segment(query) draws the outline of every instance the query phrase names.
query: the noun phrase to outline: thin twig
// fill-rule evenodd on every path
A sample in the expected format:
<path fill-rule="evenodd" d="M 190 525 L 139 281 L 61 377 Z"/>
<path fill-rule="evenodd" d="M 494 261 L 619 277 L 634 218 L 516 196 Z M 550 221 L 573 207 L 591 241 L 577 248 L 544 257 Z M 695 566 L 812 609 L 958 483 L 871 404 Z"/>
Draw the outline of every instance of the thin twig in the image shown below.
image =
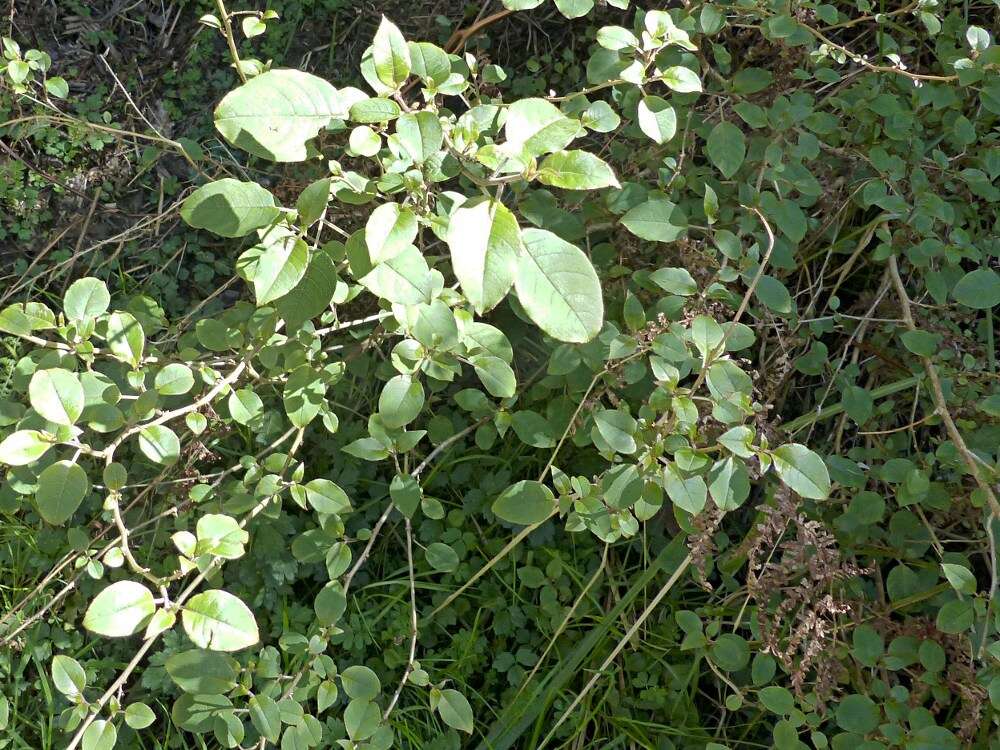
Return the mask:
<path fill-rule="evenodd" d="M 936 367 L 929 357 L 919 356 L 931 385 L 932 395 L 949 437 L 956 447 L 974 480 L 984 494 L 989 505 L 992 517 L 1000 518 L 1000 502 L 991 486 L 982 476 L 979 464 L 980 459 L 969 450 L 948 408 L 939 376 Z M 912 332 L 918 330 L 912 315 L 911 303 L 899 273 L 896 257 L 892 254 L 887 261 L 890 277 L 895 287 L 901 307 L 901 312 L 907 329 Z"/>
<path fill-rule="evenodd" d="M 405 523 L 407 564 L 409 579 L 411 626 L 409 654 L 407 664 L 399 684 L 383 715 L 383 722 L 388 720 L 400 697 L 402 691 L 414 667 L 418 634 L 418 625 L 416 604 L 415 577 L 412 549 L 412 525 L 410 519 L 406 518 Z"/>
<path fill-rule="evenodd" d="M 227 11 L 223 0 L 216 0 L 216 5 L 220 14 L 224 28 L 224 32 L 232 59 L 237 72 L 241 80 L 244 84 L 248 81 L 243 70 L 235 40 L 230 16 Z"/>

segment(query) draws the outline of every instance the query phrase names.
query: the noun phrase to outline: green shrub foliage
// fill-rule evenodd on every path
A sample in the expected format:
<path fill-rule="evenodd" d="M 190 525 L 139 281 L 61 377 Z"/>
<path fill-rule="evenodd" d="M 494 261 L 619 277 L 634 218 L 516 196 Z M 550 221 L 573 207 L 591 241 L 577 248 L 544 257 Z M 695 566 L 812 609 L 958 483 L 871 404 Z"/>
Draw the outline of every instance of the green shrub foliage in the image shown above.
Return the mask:
<path fill-rule="evenodd" d="M 1000 692 L 997 585 L 999 399 L 993 313 L 1000 300 L 998 222 L 1000 58 L 989 29 L 997 13 L 983 4 L 690 3 L 670 9 L 628 10 L 627 1 L 553 0 L 557 11 L 593 36 L 579 88 L 515 95 L 498 67 L 405 35 L 385 17 L 358 62 L 366 89 L 233 55 L 240 81 L 213 110 L 218 139 L 248 164 L 206 170 L 178 208 L 187 227 L 219 237 L 244 298 L 208 317 L 199 304 L 173 321 L 150 296 L 120 294 L 90 275 L 3 308 L 0 329 L 21 347 L 0 412 L 3 513 L 40 531 L 55 565 L 38 601 L 12 590 L 0 634 L 8 647 L 39 621 L 86 629 L 83 641 L 60 635 L 32 656 L 61 711 L 59 747 L 108 750 L 154 736 L 164 747 L 361 748 L 432 747 L 555 747 L 587 710 L 633 716 L 627 747 L 651 747 L 994 747 Z M 558 666 L 528 675 L 544 646 L 529 654 L 491 701 L 442 645 L 468 616 L 467 587 L 492 570 L 528 596 L 544 584 L 545 619 L 571 621 L 605 559 L 642 555 L 640 573 L 603 604 L 630 611 L 621 621 L 598 615 L 557 642 Z M 20 96 L 66 96 L 65 80 L 45 77 L 49 61 L 6 41 L 6 75 Z M 627 679 L 645 682 L 643 702 L 595 707 L 616 660 L 640 659 L 633 637 L 656 642 Z M 488 650 L 479 670 L 507 671 L 520 658 L 516 640 L 478 641 L 463 628 L 450 651 Z M 264 34 L 273 14 L 202 18 L 230 41 Z M 651 740 L 639 724 L 644 710 L 682 729 Z M 391 660 L 371 639 L 386 615 L 394 621 Z M 291 196 L 260 175 L 278 168 L 302 184 Z M 592 558 L 569 578 L 560 572 L 578 543 Z M 502 590 L 476 605 L 505 618 Z M 545 0 L 504 0 L 510 10 L 536 9 Z M 5 726 L 19 697 L 8 693 L 0 717 Z M 536 559 L 506 567 L 527 543 Z"/>

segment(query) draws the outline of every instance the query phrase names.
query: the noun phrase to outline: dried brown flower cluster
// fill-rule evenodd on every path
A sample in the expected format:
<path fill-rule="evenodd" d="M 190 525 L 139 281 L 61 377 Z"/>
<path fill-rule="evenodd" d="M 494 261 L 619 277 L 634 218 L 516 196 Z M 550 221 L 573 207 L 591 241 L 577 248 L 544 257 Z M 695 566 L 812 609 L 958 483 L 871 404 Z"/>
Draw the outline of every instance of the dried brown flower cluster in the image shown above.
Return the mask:
<path fill-rule="evenodd" d="M 803 514 L 793 493 L 784 486 L 775 491 L 773 506 L 764 505 L 759 508 L 766 518 L 756 526 L 757 537 L 749 549 L 747 588 L 758 607 L 758 619 L 764 651 L 775 656 L 789 675 L 796 694 L 802 697 L 808 683 L 820 701 L 831 695 L 842 667 L 833 656 L 836 632 L 841 628 L 840 617 L 853 612 L 856 604 L 844 595 L 842 582 L 871 572 L 843 558 L 833 536 L 821 522 L 809 519 Z"/>
<path fill-rule="evenodd" d="M 695 527 L 696 531 L 688 536 L 688 545 L 692 560 L 691 564 L 696 574 L 696 581 L 707 591 L 713 590 L 707 575 L 707 565 L 709 556 L 715 552 L 717 548 L 713 537 L 718 528 L 725 513 L 712 503 L 704 511 L 691 519 L 691 524 Z"/>

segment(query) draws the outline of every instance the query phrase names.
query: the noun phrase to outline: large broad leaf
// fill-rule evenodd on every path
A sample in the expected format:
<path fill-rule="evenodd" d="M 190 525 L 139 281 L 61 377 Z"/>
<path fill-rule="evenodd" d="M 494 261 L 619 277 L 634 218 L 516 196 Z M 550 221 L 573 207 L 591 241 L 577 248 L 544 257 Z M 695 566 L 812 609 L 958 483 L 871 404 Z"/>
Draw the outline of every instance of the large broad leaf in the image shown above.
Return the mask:
<path fill-rule="evenodd" d="M 259 632 L 253 613 L 239 598 L 223 590 L 210 590 L 194 596 L 184 606 L 182 613 L 182 622 L 185 630 L 193 642 L 201 648 L 219 651 L 234 651 L 250 647 L 259 641 Z"/>
<path fill-rule="evenodd" d="M 82 695 L 87 683 L 86 673 L 83 667 L 73 658 L 61 654 L 53 657 L 51 672 L 53 682 L 58 690 L 72 700 Z"/>
<path fill-rule="evenodd" d="M 175 362 L 168 364 L 155 375 L 154 384 L 156 391 L 162 395 L 169 396 L 183 395 L 192 389 L 194 385 L 194 376 L 190 368 L 184 364 Z"/>
<path fill-rule="evenodd" d="M 711 161 L 727 179 L 733 176 L 742 164 L 746 154 L 746 142 L 745 137 L 741 130 L 731 123 L 723 121 L 717 124 L 710 133 L 707 140 L 705 151 Z"/>
<path fill-rule="evenodd" d="M 249 540 L 249 535 L 234 518 L 223 514 L 207 513 L 198 520 L 196 527 L 196 536 L 197 540 L 195 554 L 200 555 L 208 554 L 230 560 L 237 559 L 245 553 L 245 545 Z"/>
<path fill-rule="evenodd" d="M 662 242 L 671 242 L 686 234 L 686 220 L 675 204 L 667 200 L 654 198 L 633 207 L 622 217 L 621 222 L 631 233 L 643 239 Z"/>
<path fill-rule="evenodd" d="M 128 726 L 134 729 L 141 729 L 149 726 L 156 720 L 156 715 L 149 706 L 141 702 L 131 703 L 125 710 L 124 715 L 125 722 Z"/>
<path fill-rule="evenodd" d="M 365 227 L 365 240 L 371 262 L 375 264 L 390 259 L 411 245 L 417 235 L 418 227 L 416 215 L 408 208 L 403 207 L 396 203 L 387 203 L 379 206 L 371 213 Z"/>
<path fill-rule="evenodd" d="M 318 316 L 328 309 L 340 282 L 333 259 L 324 247 L 312 253 L 306 272 L 293 289 L 274 302 L 281 317 L 285 319 L 287 331 L 293 332 L 302 326 L 305 321 Z"/>
<path fill-rule="evenodd" d="M 107 720 L 99 719 L 92 722 L 83 733 L 81 744 L 82 750 L 113 750 L 117 741 L 117 730 L 114 724 Z"/>
<path fill-rule="evenodd" d="M 289 418 L 293 425 L 300 428 L 308 425 L 319 412 L 325 400 L 326 386 L 316 369 L 307 363 L 295 369 L 289 376 L 283 391 L 283 404 Z"/>
<path fill-rule="evenodd" d="M 56 321 L 54 313 L 45 305 L 37 302 L 30 302 L 26 303 L 17 303 L 4 308 L 0 314 L 0 331 L 20 336 L 25 336 L 36 330 L 52 329 L 56 327 Z"/>
<path fill-rule="evenodd" d="M 621 187 L 610 166 L 594 154 L 581 150 L 569 150 L 554 152 L 542 162 L 538 177 L 540 183 L 570 190 L 589 190 L 607 187 Z"/>
<path fill-rule="evenodd" d="M 540 482 L 529 480 L 525 480 L 516 483 L 504 491 L 493 504 L 492 511 L 498 517 L 511 523 L 523 525 L 531 525 L 546 520 L 556 509 L 553 494 L 549 488 Z"/>
<path fill-rule="evenodd" d="M 82 320 L 96 317 L 106 312 L 110 303 L 110 294 L 104 282 L 96 278 L 89 277 L 79 279 L 69 286 L 64 296 L 63 303 L 63 309 L 68 319 L 75 320 Z"/>
<path fill-rule="evenodd" d="M 677 117 L 674 109 L 665 99 L 654 95 L 648 95 L 641 99 L 637 107 L 637 119 L 641 130 L 654 141 L 659 144 L 665 143 L 675 136 L 677 128 Z"/>
<path fill-rule="evenodd" d="M 376 75 L 380 82 L 391 89 L 397 89 L 403 84 L 409 75 L 412 67 L 409 48 L 398 27 L 383 16 L 374 38 L 372 48 L 372 58 Z"/>
<path fill-rule="evenodd" d="M 281 213 L 272 194 L 255 182 L 243 182 L 229 177 L 201 186 L 185 200 L 181 208 L 181 216 L 190 226 L 207 230 L 224 237 L 241 237 L 256 229 L 267 226 L 276 220 Z"/>
<path fill-rule="evenodd" d="M 565 148 L 583 129 L 578 121 L 566 116 L 552 103 L 538 98 L 529 98 L 514 102 L 508 109 L 505 130 L 507 146 L 517 152 L 524 151 L 530 156 L 537 156 Z"/>
<path fill-rule="evenodd" d="M 579 249 L 550 232 L 538 229 L 527 229 L 522 234 L 525 250 L 519 261 L 515 278 L 515 286 L 519 300 L 533 321 L 545 332 L 559 340 L 580 343 L 588 341 L 598 334 L 603 324 L 603 302 L 599 279 L 587 256 Z"/>
<path fill-rule="evenodd" d="M 594 414 L 594 427 L 601 440 L 613 451 L 625 454 L 634 453 L 637 449 L 635 438 L 637 423 L 635 418 L 623 411 L 608 409 L 601 409 Z M 605 446 L 599 446 L 603 450 Z"/>
<path fill-rule="evenodd" d="M 454 272 L 466 296 L 480 314 L 492 309 L 504 298 L 513 283 L 517 259 L 522 247 L 520 230 L 514 214 L 501 203 L 491 200 L 482 200 L 471 205 L 458 208 L 451 216 L 447 236 Z"/>
<path fill-rule="evenodd" d="M 451 73 L 451 64 L 447 54 L 443 49 L 431 43 L 425 42 L 408 42 L 412 67 L 412 73 L 420 77 L 426 82 L 436 86 L 445 82 Z"/>
<path fill-rule="evenodd" d="M 166 660 L 165 667 L 172 680 L 185 692 L 199 694 L 226 693 L 235 686 L 238 673 L 239 665 L 232 657 L 218 652 L 198 649 L 193 649 L 173 654 Z"/>
<path fill-rule="evenodd" d="M 70 518 L 80 505 L 89 490 L 89 481 L 85 470 L 79 465 L 69 461 L 59 461 L 49 466 L 39 474 L 36 496 L 36 503 L 40 514 L 44 520 L 53 525 L 61 525 Z"/>
<path fill-rule="evenodd" d="M 87 609 L 83 622 L 84 627 L 93 632 L 109 637 L 123 637 L 133 634 L 156 611 L 152 593 L 143 585 L 133 581 L 124 580 L 111 584 L 98 594 Z"/>
<path fill-rule="evenodd" d="M 695 476 L 685 479 L 677 468 L 672 464 L 668 464 L 664 471 L 664 487 L 673 503 L 687 512 L 696 515 L 704 509 L 707 498 L 707 487 L 703 478 L 699 476 Z"/>
<path fill-rule="evenodd" d="M 680 66 L 673 66 L 666 69 L 662 75 L 662 80 L 671 90 L 681 93 L 699 92 L 702 91 L 702 85 L 697 73 L 688 68 Z"/>
<path fill-rule="evenodd" d="M 434 112 L 422 111 L 417 113 L 408 113 L 401 115 L 396 124 L 396 135 L 400 144 L 406 153 L 414 163 L 421 164 L 438 152 L 441 148 L 443 143 L 443 131 L 438 117 Z"/>
<path fill-rule="evenodd" d="M 381 683 L 376 673 L 371 669 L 363 665 L 355 665 L 345 668 L 341 674 L 341 681 L 345 691 L 351 699 L 374 700 L 381 691 Z"/>
<path fill-rule="evenodd" d="M 413 379 L 408 375 L 401 374 L 394 377 L 388 381 L 383 389 L 379 399 L 378 411 L 384 424 L 390 428 L 401 428 L 413 421 L 419 413 L 424 403 L 425 398 L 423 388 L 418 380 Z"/>
<path fill-rule="evenodd" d="M 29 398 L 33 409 L 46 419 L 59 425 L 73 425 L 81 415 L 85 404 L 85 396 L 83 387 L 76 373 L 59 368 L 35 371 L 29 384 Z"/>
<path fill-rule="evenodd" d="M 265 737 L 273 743 L 278 743 L 281 727 L 281 717 L 279 707 L 274 699 L 264 695 L 254 695 L 248 703 L 248 712 L 253 725 L 261 736 Z"/>
<path fill-rule="evenodd" d="M 716 505 L 720 510 L 728 512 L 740 507 L 749 495 L 750 487 L 748 474 L 743 463 L 730 456 L 715 463 L 709 473 L 709 483 L 708 488 Z"/>
<path fill-rule="evenodd" d="M 952 295 L 955 300 L 964 306 L 976 309 L 988 309 L 1000 304 L 1000 275 L 988 268 L 980 268 L 964 275 L 957 283 L 952 291 Z"/>
<path fill-rule="evenodd" d="M 178 460 L 180 453 L 180 443 L 178 438 L 171 428 L 161 425 L 152 425 L 140 430 L 138 437 L 139 447 L 143 454 L 153 462 L 163 465 L 169 465 Z"/>
<path fill-rule="evenodd" d="M 197 694 L 185 693 L 174 703 L 171 713 L 171 717 L 175 724 L 183 729 L 198 733 L 204 733 L 212 731 L 218 717 L 225 714 L 232 714 L 233 705 L 229 698 L 220 694 Z"/>
<path fill-rule="evenodd" d="M 21 430 L 13 433 L 0 442 L 0 463 L 16 466 L 27 465 L 37 460 L 56 442 L 49 438 L 41 432 L 36 430 Z"/>
<path fill-rule="evenodd" d="M 437 707 L 442 719 L 448 726 L 470 734 L 473 730 L 473 711 L 468 701 L 459 691 L 452 689 L 447 689 L 440 692 Z"/>
<path fill-rule="evenodd" d="M 306 142 L 312 138 L 334 118 L 346 119 L 349 102 L 339 95 L 337 89 L 323 79 L 301 71 L 284 69 L 274 69 L 256 76 L 224 97 L 215 111 L 215 125 L 224 138 L 234 145 L 258 156 L 280 162 L 302 161 L 307 157 Z"/>
<path fill-rule="evenodd" d="M 279 299 L 296 287 L 305 274 L 309 261 L 308 245 L 299 237 L 282 226 L 275 226 L 262 237 L 260 243 L 244 252 L 237 260 L 237 273 L 253 285 L 257 305 L 264 305 Z"/>
<path fill-rule="evenodd" d="M 516 388 L 516 376 L 508 363 L 496 356 L 482 354 L 470 358 L 470 362 L 473 366 L 477 375 L 489 393 L 498 398 L 509 398 L 514 395 Z"/>
<path fill-rule="evenodd" d="M 429 302 L 436 285 L 435 275 L 440 280 L 440 275 L 430 271 L 426 261 L 420 251 L 411 245 L 389 260 L 379 264 L 358 281 L 376 295 L 394 303 L 408 305 L 418 304 L 422 302 Z"/>
<path fill-rule="evenodd" d="M 821 500 L 829 496 L 831 485 L 827 467 L 818 455 L 802 444 L 790 443 L 775 449 L 772 454 L 778 475 L 786 485 L 805 498 Z"/>
<path fill-rule="evenodd" d="M 110 350 L 115 357 L 137 368 L 142 357 L 145 341 L 145 332 L 137 319 L 128 312 L 114 312 L 107 318 L 107 332 L 106 337 Z"/>

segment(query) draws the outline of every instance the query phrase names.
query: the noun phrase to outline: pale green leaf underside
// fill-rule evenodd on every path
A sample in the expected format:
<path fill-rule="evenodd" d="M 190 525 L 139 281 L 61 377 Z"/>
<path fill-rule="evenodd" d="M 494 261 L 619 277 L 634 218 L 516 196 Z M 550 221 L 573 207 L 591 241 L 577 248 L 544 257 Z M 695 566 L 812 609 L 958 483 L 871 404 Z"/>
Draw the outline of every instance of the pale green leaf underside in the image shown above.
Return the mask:
<path fill-rule="evenodd" d="M 84 627 L 95 633 L 109 637 L 124 637 L 136 632 L 144 621 L 154 613 L 155 607 L 152 593 L 144 585 L 128 580 L 114 583 L 102 590 L 94 599 L 88 608 L 83 621 Z"/>
<path fill-rule="evenodd" d="M 525 249 L 518 263 L 515 285 L 519 300 L 533 321 L 544 331 L 558 340 L 577 343 L 587 342 L 599 333 L 603 324 L 603 302 L 599 279 L 587 256 L 578 248 L 548 231 L 537 229 L 527 229 L 522 233 Z"/>
<path fill-rule="evenodd" d="M 307 156 L 306 142 L 312 138 L 334 118 L 347 119 L 345 103 L 339 95 L 337 89 L 323 79 L 301 71 L 285 69 L 273 69 L 253 78 L 224 97 L 215 111 L 215 125 L 226 141 L 257 156 L 280 162 L 303 161 Z"/>
<path fill-rule="evenodd" d="M 194 643 L 201 648 L 219 651 L 234 651 L 249 647 L 258 642 L 259 634 L 255 619 L 249 608 L 237 597 L 223 590 L 208 590 L 193 597 L 185 604 L 182 614 L 182 621 L 185 631 Z"/>
<path fill-rule="evenodd" d="M 480 314 L 492 309 L 504 298 L 513 283 L 518 254 L 521 250 L 521 238 L 517 220 L 510 210 L 496 201 L 484 200 L 471 205 L 458 208 L 451 217 L 447 237 L 454 272 L 466 296 Z"/>

